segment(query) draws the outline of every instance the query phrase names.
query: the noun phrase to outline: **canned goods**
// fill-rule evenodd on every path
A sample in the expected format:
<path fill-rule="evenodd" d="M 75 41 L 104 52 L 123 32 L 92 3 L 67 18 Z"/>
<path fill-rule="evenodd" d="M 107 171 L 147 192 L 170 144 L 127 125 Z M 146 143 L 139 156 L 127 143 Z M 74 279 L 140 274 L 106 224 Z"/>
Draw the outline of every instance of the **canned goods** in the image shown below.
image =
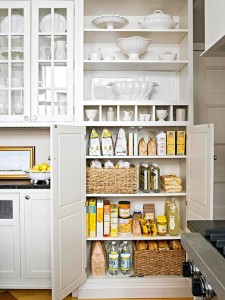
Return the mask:
<path fill-rule="evenodd" d="M 119 217 L 122 218 L 128 218 L 130 215 L 130 202 L 128 201 L 119 201 Z"/>
<path fill-rule="evenodd" d="M 127 217 L 129 218 L 120 218 L 119 216 L 119 233 L 122 234 L 130 234 L 132 231 L 132 216 Z"/>

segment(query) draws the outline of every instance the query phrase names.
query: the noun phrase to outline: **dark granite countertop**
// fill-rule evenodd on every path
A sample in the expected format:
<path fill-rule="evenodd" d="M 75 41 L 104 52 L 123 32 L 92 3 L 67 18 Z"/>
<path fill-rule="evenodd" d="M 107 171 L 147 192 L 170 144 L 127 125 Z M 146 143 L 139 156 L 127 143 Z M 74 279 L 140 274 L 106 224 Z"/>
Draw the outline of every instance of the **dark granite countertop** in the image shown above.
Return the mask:
<path fill-rule="evenodd" d="M 46 184 L 46 182 L 44 181 L 40 181 L 36 184 L 33 183 L 29 180 L 0 180 L 0 190 L 3 189 L 50 189 L 50 184 Z"/>
<path fill-rule="evenodd" d="M 188 229 L 192 232 L 197 232 L 204 236 L 205 236 L 205 229 L 208 228 L 225 228 L 225 220 L 189 220 L 191 221 L 187 221 L 187 225 Z"/>

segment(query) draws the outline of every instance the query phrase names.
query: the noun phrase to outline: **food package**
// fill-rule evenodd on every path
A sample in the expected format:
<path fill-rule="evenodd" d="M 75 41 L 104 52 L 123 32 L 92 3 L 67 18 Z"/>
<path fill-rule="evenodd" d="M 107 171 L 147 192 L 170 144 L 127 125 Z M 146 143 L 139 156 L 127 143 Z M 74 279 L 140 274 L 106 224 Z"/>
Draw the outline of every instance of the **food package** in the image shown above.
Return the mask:
<path fill-rule="evenodd" d="M 178 192 L 177 193 L 182 191 L 182 186 L 180 185 L 176 186 L 172 185 L 171 186 L 169 185 L 165 185 L 161 183 L 161 189 L 165 191 L 166 192 L 170 193 L 174 193 Z"/>
<path fill-rule="evenodd" d="M 105 237 L 109 237 L 110 235 L 110 202 L 108 200 L 104 200 L 103 213 L 104 226 L 103 227 L 103 236 Z"/>
<path fill-rule="evenodd" d="M 153 156 L 156 155 L 156 143 L 154 139 L 154 138 L 151 137 L 148 142 L 147 149 L 148 154 L 149 156 Z"/>
<path fill-rule="evenodd" d="M 90 164 L 91 169 L 92 168 L 96 168 L 94 169 L 99 168 L 97 169 L 102 168 L 102 165 L 100 161 L 98 160 L 92 160 Z"/>
<path fill-rule="evenodd" d="M 168 245 L 167 241 L 163 240 L 158 240 L 158 249 L 159 251 L 166 250 L 170 250 L 169 243 Z"/>
<path fill-rule="evenodd" d="M 89 237 L 89 212 L 88 201 L 86 201 L 85 204 L 86 218 L 86 237 Z"/>
<path fill-rule="evenodd" d="M 142 156 L 146 156 L 147 154 L 147 145 L 145 141 L 144 137 L 142 137 L 139 142 L 139 147 L 138 145 L 139 149 L 139 155 Z"/>
<path fill-rule="evenodd" d="M 115 155 L 122 156 L 128 155 L 127 154 L 127 144 L 125 130 L 122 128 L 120 128 L 116 139 L 115 148 Z"/>
<path fill-rule="evenodd" d="M 185 146 L 186 136 L 186 132 L 184 131 L 177 131 L 177 137 L 176 154 L 179 155 L 184 155 L 185 153 Z"/>
<path fill-rule="evenodd" d="M 90 258 L 91 264 L 91 272 L 93 276 L 105 276 L 106 274 L 106 268 L 107 264 L 106 257 L 106 251 L 105 247 L 104 242 L 100 241 L 94 241 L 93 243 L 92 241 L 91 254 L 91 260 Z"/>
<path fill-rule="evenodd" d="M 133 230 L 133 236 L 141 236 L 141 225 L 139 220 L 137 219 L 139 218 L 133 217 L 133 224 L 132 229 L 133 227 L 132 232 Z"/>
<path fill-rule="evenodd" d="M 148 250 L 153 251 L 158 251 L 158 245 L 157 241 L 149 241 L 147 242 L 148 248 Z"/>
<path fill-rule="evenodd" d="M 103 199 L 97 199 L 97 237 L 103 237 Z"/>
<path fill-rule="evenodd" d="M 126 161 L 121 160 L 114 166 L 117 168 L 130 168 L 130 163 Z"/>
<path fill-rule="evenodd" d="M 138 156 L 138 133 L 133 133 L 133 149 L 134 147 L 133 151 L 134 153 L 133 154 L 134 156 Z"/>
<path fill-rule="evenodd" d="M 175 155 L 175 131 L 167 131 L 167 155 Z"/>
<path fill-rule="evenodd" d="M 180 241 L 176 240 L 173 240 L 169 242 L 169 245 L 172 250 L 178 251 L 182 249 Z"/>
<path fill-rule="evenodd" d="M 173 186 L 177 186 L 181 185 L 182 182 L 181 178 L 173 174 L 169 175 L 164 175 L 160 176 L 161 182 L 162 183 L 165 185 Z"/>
<path fill-rule="evenodd" d="M 101 155 L 100 146 L 100 141 L 98 135 L 98 134 L 94 128 L 93 128 L 90 134 L 89 141 L 89 151 L 88 151 L 90 156 L 99 156 Z"/>
<path fill-rule="evenodd" d="M 136 246 L 136 250 L 139 251 L 143 251 L 147 250 L 147 242 L 145 241 L 136 241 L 136 245 L 134 246 Z"/>
<path fill-rule="evenodd" d="M 114 168 L 114 164 L 109 160 L 104 164 L 104 168 Z"/>
<path fill-rule="evenodd" d="M 113 156 L 114 155 L 113 142 L 111 133 L 108 129 L 104 129 L 102 133 L 102 153 L 103 157 L 105 155 L 109 156 Z"/>
<path fill-rule="evenodd" d="M 128 135 L 128 155 L 130 156 L 134 155 L 134 136 L 132 132 L 129 132 Z"/>
<path fill-rule="evenodd" d="M 110 219 L 111 227 L 110 236 L 114 238 L 117 237 L 118 237 L 118 205 L 116 204 L 110 204 Z"/>
<path fill-rule="evenodd" d="M 163 131 L 158 134 L 157 135 L 156 137 L 157 155 L 162 156 L 166 155 L 166 133 L 164 133 Z"/>
<path fill-rule="evenodd" d="M 155 219 L 155 207 L 154 203 L 145 203 L 147 204 L 143 204 L 143 218 L 147 219 L 148 220 L 152 220 L 154 223 Z"/>
<path fill-rule="evenodd" d="M 90 199 L 89 202 L 89 227 L 90 233 L 89 231 L 89 236 L 93 238 L 94 237 L 96 237 L 96 199 Z"/>

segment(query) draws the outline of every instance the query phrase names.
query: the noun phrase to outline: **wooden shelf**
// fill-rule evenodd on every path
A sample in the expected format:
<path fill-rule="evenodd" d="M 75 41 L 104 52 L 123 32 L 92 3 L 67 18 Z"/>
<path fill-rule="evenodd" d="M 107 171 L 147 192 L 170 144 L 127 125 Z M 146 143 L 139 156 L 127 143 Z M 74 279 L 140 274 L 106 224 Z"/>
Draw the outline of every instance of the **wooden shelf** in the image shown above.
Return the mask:
<path fill-rule="evenodd" d="M 157 155 L 153 156 L 131 156 L 125 155 L 127 156 L 86 156 L 86 159 L 186 159 L 186 155 L 174 155 L 168 156 L 170 155 L 165 156 L 161 156 Z"/>
<path fill-rule="evenodd" d="M 121 197 L 125 198 L 130 197 L 140 198 L 147 197 L 168 197 L 172 196 L 177 197 L 182 196 L 186 196 L 186 192 L 184 191 L 183 191 L 179 193 L 167 193 L 163 191 L 162 191 L 159 193 L 155 193 L 151 192 L 149 193 L 145 193 L 138 191 L 138 193 L 134 194 L 86 194 L 86 197 L 102 198 L 103 197 L 115 197 L 113 198 Z"/>

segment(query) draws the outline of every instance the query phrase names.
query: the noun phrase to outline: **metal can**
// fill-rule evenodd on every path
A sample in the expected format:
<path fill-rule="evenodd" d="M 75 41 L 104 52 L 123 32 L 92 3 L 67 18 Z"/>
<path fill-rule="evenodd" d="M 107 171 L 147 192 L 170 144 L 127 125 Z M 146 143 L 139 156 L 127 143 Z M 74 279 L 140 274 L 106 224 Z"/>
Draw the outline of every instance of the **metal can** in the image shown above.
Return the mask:
<path fill-rule="evenodd" d="M 128 201 L 119 201 L 119 217 L 122 218 L 128 218 L 130 215 L 130 202 Z"/>

